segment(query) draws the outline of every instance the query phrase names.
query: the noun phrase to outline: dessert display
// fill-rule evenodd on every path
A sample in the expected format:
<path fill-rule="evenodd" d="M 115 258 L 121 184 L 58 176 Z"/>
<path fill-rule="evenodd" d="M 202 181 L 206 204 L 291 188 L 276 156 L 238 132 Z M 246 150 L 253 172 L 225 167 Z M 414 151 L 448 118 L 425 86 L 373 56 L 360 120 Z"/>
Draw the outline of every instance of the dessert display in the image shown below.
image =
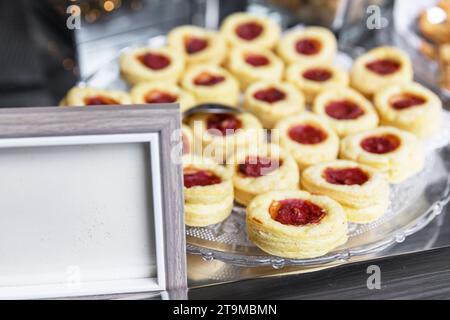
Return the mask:
<path fill-rule="evenodd" d="M 123 54 L 120 58 L 120 68 L 122 77 L 130 84 L 134 85 L 140 82 L 161 81 L 175 83 L 179 80 L 184 68 L 184 56 L 179 54 L 173 49 L 163 47 L 161 48 L 141 48 L 132 50 Z"/>
<path fill-rule="evenodd" d="M 278 121 L 284 118 L 296 115 L 305 110 L 305 100 L 302 93 L 295 88 L 292 84 L 279 81 L 261 81 L 252 84 L 245 92 L 244 97 L 243 107 L 257 116 L 265 128 L 272 129 Z"/>
<path fill-rule="evenodd" d="M 143 82 L 134 86 L 131 90 L 130 94 L 133 103 L 138 104 L 168 103 L 179 103 L 181 112 L 183 112 L 196 105 L 195 99 L 192 94 L 189 93 L 172 83 L 158 82 Z"/>
<path fill-rule="evenodd" d="M 339 136 L 343 137 L 350 134 L 372 129 L 377 128 L 379 121 L 379 117 L 371 102 L 358 92 L 350 88 L 334 88 L 322 92 L 315 98 L 313 105 L 313 112 L 325 118 L 328 122 L 338 134 Z"/>
<path fill-rule="evenodd" d="M 337 67 L 331 65 L 315 64 L 307 64 L 297 63 L 288 67 L 286 74 L 287 81 L 293 84 L 304 94 L 307 103 L 312 103 L 317 95 L 322 91 L 336 87 L 346 87 L 349 83 L 349 77 L 347 72 Z"/>
<path fill-rule="evenodd" d="M 428 137 L 439 131 L 442 120 L 442 104 L 438 96 L 428 89 L 417 83 L 407 83 L 409 84 L 391 86 L 377 92 L 374 97 L 375 107 L 380 115 L 382 124 L 399 128 L 403 130 L 409 131 L 415 134 L 419 137 Z"/>
<path fill-rule="evenodd" d="M 277 146 L 272 144 L 268 144 L 258 148 L 240 149 L 233 158 L 227 160 L 227 167 L 233 174 L 233 182 L 235 193 L 235 200 L 242 205 L 248 205 L 253 198 L 258 195 L 270 191 L 288 189 L 299 189 L 299 170 L 295 161 L 291 155 Z"/>
<path fill-rule="evenodd" d="M 222 221 L 228 217 L 231 213 L 233 205 L 233 187 L 230 173 L 223 167 L 217 164 L 213 161 L 204 157 L 198 157 L 194 155 L 184 155 L 183 160 L 184 190 L 184 199 L 185 223 L 189 226 L 208 226 Z"/>
<path fill-rule="evenodd" d="M 390 183 L 399 183 L 420 171 L 424 165 L 424 156 L 420 142 L 416 136 L 408 132 L 392 127 L 378 127 L 378 128 L 347 136 L 341 141 L 340 158 L 356 161 L 371 167 L 384 174 Z"/>
<path fill-rule="evenodd" d="M 112 105 L 131 104 L 131 99 L 128 93 L 122 91 L 116 90 L 105 90 L 88 87 L 75 87 L 70 90 L 63 99 L 60 104 L 62 106 L 79 106 L 102 105 Z"/>
<path fill-rule="evenodd" d="M 226 45 L 225 40 L 219 32 L 208 30 L 195 26 L 187 25 L 174 28 L 167 36 L 168 45 L 179 53 L 185 56 L 186 65 L 201 64 L 214 64 L 219 65 L 223 63 L 226 57 Z"/>
<path fill-rule="evenodd" d="M 339 138 L 327 121 L 309 112 L 305 112 L 295 116 L 289 117 L 282 120 L 277 123 L 272 133 L 272 142 L 278 143 L 288 152 L 294 157 L 300 169 L 304 169 L 309 166 L 323 162 L 334 160 L 337 158 L 339 150 Z"/>
<path fill-rule="evenodd" d="M 239 98 L 239 83 L 229 72 L 219 66 L 211 65 L 196 65 L 186 70 L 182 78 L 181 83 L 182 87 L 193 95 L 198 103 L 221 103 L 233 106 L 237 105 Z"/>
<path fill-rule="evenodd" d="M 229 56 L 227 66 L 230 71 L 240 83 L 241 90 L 244 91 L 250 85 L 255 82 L 262 80 L 270 80 L 276 82 L 280 82 L 283 75 L 284 66 L 280 58 L 279 58 L 269 50 L 260 48 L 254 48 L 238 47 L 231 50 Z"/>
<path fill-rule="evenodd" d="M 307 27 L 303 29 L 295 29 L 285 34 L 277 46 L 277 52 L 282 59 L 288 64 L 298 63 L 315 65 L 320 64 L 329 65 L 333 63 L 337 49 L 337 42 L 333 33 L 328 29 L 320 27 Z"/>
<path fill-rule="evenodd" d="M 325 196 L 312 195 L 308 192 L 296 190 L 284 190 L 282 191 L 274 191 L 262 194 L 253 199 L 247 208 L 247 232 L 250 240 L 264 251 L 277 256 L 300 259 L 311 258 L 321 256 L 347 242 L 347 219 L 343 208 L 335 201 Z"/>
<path fill-rule="evenodd" d="M 190 127 L 184 124 L 182 124 L 181 130 L 182 154 L 191 154 L 194 150 L 194 142 L 193 135 L 192 131 Z"/>
<path fill-rule="evenodd" d="M 280 38 L 281 30 L 280 26 L 276 22 L 269 18 L 262 16 L 251 15 L 246 13 L 235 13 L 228 16 L 223 22 L 220 31 L 230 46 L 252 46 L 270 49 L 274 48 Z"/>
<path fill-rule="evenodd" d="M 370 98 L 376 91 L 388 86 L 398 84 L 404 84 L 412 81 L 413 77 L 413 71 L 411 61 L 409 57 L 405 53 L 398 49 L 393 47 L 378 47 L 362 55 L 355 60 L 351 72 L 351 86 Z"/>
<path fill-rule="evenodd" d="M 348 222 L 359 223 L 368 223 L 374 221 L 380 217 L 386 212 L 389 205 L 389 185 L 384 176 L 371 168 L 352 161 L 342 160 L 336 160 L 311 166 L 302 172 L 301 179 L 301 184 L 302 188 L 314 194 L 329 196 L 341 204 L 347 215 Z"/>

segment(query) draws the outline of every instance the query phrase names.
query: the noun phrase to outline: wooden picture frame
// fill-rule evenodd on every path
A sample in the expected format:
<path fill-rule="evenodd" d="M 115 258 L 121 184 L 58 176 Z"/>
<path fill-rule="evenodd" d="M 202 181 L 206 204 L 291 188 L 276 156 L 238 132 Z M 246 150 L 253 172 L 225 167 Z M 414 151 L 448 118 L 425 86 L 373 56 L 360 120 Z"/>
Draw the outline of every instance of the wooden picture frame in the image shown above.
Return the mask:
<path fill-rule="evenodd" d="M 184 291 L 187 286 L 184 218 L 183 213 L 182 172 L 180 161 L 173 161 L 173 151 L 180 143 L 181 137 L 174 137 L 173 132 L 180 128 L 180 114 L 178 104 L 156 105 L 149 106 L 138 105 L 126 106 L 58 107 L 0 109 L 0 152 L 9 156 L 11 150 L 36 150 L 41 147 L 91 146 L 92 151 L 99 145 L 121 144 L 120 146 L 137 143 L 150 148 L 150 167 L 146 169 L 151 173 L 151 198 L 154 216 L 156 263 L 156 277 L 150 279 L 111 279 L 99 281 L 90 279 L 75 288 L 68 288 L 65 284 L 43 283 L 23 285 L 19 283 L 2 284 L 0 276 L 0 298 L 54 298 L 159 291 Z M 9 163 L 7 171 L 0 161 L 0 172 L 13 172 L 17 162 Z M 15 244 L 7 241 L 0 245 L 0 251 L 9 251 Z M 14 203 L 9 211 L 14 215 Z M 39 212 L 30 212 L 26 215 L 39 214 Z M 45 155 L 45 148 L 38 151 Z M 10 230 L 7 234 L 16 235 Z M 36 220 L 39 226 L 42 220 Z M 60 227 L 56 224 L 55 231 Z M 19 243 L 22 238 L 16 238 Z"/>

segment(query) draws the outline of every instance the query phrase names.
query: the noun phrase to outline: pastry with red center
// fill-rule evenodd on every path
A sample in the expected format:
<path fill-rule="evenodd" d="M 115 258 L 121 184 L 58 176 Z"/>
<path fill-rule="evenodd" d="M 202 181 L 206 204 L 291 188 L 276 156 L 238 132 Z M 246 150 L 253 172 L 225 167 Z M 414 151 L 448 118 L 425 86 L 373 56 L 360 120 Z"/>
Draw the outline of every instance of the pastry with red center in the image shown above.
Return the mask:
<path fill-rule="evenodd" d="M 277 54 L 284 60 L 286 64 L 300 63 L 305 64 L 318 64 L 329 65 L 333 63 L 337 49 L 337 42 L 333 33 L 326 28 L 318 27 L 309 27 L 301 29 L 299 28 L 288 32 L 283 36 L 277 47 Z"/>
<path fill-rule="evenodd" d="M 265 80 L 254 83 L 249 86 L 244 95 L 244 102 L 243 107 L 257 116 L 265 128 L 272 129 L 279 120 L 295 115 L 305 110 L 305 100 L 303 94 L 291 84 L 286 82 Z"/>
<path fill-rule="evenodd" d="M 332 198 L 341 204 L 345 211 L 349 222 L 358 223 L 370 223 L 382 216 L 386 212 L 389 205 L 389 193 L 390 191 L 388 182 L 382 174 L 377 172 L 372 168 L 352 161 L 344 160 L 335 160 L 335 161 L 318 164 L 309 167 L 301 173 L 301 185 L 303 189 L 314 194 L 324 195 Z"/>
<path fill-rule="evenodd" d="M 335 88 L 325 90 L 318 95 L 314 101 L 313 106 L 313 112 L 326 119 L 339 136 L 343 137 L 347 135 L 375 128 L 378 126 L 379 120 L 378 115 L 371 102 L 358 92 L 350 88 Z"/>
<path fill-rule="evenodd" d="M 239 12 L 230 15 L 226 17 L 221 26 L 220 31 L 228 44 L 233 47 L 242 46 L 248 47 L 250 46 L 270 49 L 274 48 L 280 37 L 281 29 L 279 25 L 273 20 L 264 16 L 251 15 L 251 14 Z"/>
<path fill-rule="evenodd" d="M 284 69 L 283 62 L 273 53 L 270 50 L 261 48 L 247 48 L 235 48 L 231 50 L 228 60 L 227 65 L 228 70 L 239 80 L 241 90 L 243 91 L 249 87 L 252 83 L 264 80 L 280 82 L 283 74 Z"/>
<path fill-rule="evenodd" d="M 132 102 L 130 96 L 125 92 L 117 90 L 107 90 L 99 89 L 88 87 L 74 87 L 69 91 L 60 104 L 62 106 L 103 106 L 114 105 L 131 104 Z"/>
<path fill-rule="evenodd" d="M 295 259 L 306 259 L 319 257 L 325 255 L 346 242 L 348 238 L 347 233 L 347 218 L 345 212 L 340 204 L 327 196 L 313 195 L 307 192 L 296 190 L 280 190 L 261 194 L 253 199 L 247 208 L 246 222 L 249 239 L 262 250 L 270 254 L 281 257 Z"/>
<path fill-rule="evenodd" d="M 274 190 L 289 189 L 299 189 L 299 170 L 295 161 L 292 156 L 278 146 L 273 144 L 266 144 L 255 148 L 250 147 L 244 149 L 238 150 L 235 156 L 227 160 L 227 165 L 230 171 L 233 172 L 233 183 L 235 191 L 235 200 L 242 205 L 248 205 L 253 198 L 259 194 Z"/>
<path fill-rule="evenodd" d="M 362 55 L 355 60 L 351 72 L 351 86 L 370 98 L 377 91 L 388 86 L 405 84 L 411 82 L 413 78 L 413 71 L 411 61 L 407 54 L 397 48 L 391 47 L 378 47 Z"/>
<path fill-rule="evenodd" d="M 417 83 L 410 83 L 402 85 L 393 85 L 376 92 L 374 99 L 375 106 L 380 116 L 382 124 L 396 127 L 410 132 L 416 134 L 419 138 L 430 137 L 440 129 L 442 122 L 442 103 L 437 95 L 430 90 Z"/>
<path fill-rule="evenodd" d="M 228 71 L 218 66 L 212 65 L 195 65 L 187 70 L 182 77 L 181 84 L 183 88 L 192 94 L 195 98 L 197 103 L 219 103 L 231 106 L 236 106 L 239 99 L 239 83 Z"/>
<path fill-rule="evenodd" d="M 340 151 L 340 158 L 356 161 L 362 164 L 370 167 L 386 176 L 389 182 L 394 183 L 399 183 L 422 170 L 424 165 L 424 155 L 420 140 L 412 133 L 392 127 L 383 126 L 371 130 L 349 135 L 342 140 Z"/>
<path fill-rule="evenodd" d="M 227 49 L 225 40 L 221 34 L 215 31 L 208 30 L 195 26 L 188 25 L 175 28 L 168 34 L 167 38 L 169 46 L 185 56 L 186 64 L 188 65 L 201 64 L 212 64 L 219 65 L 223 63 L 226 57 Z"/>
<path fill-rule="evenodd" d="M 193 155 L 194 154 L 187 154 L 182 157 L 183 167 L 184 189 L 184 200 L 185 222 L 188 226 L 192 226 L 203 227 L 221 222 L 227 218 L 231 213 L 233 205 L 233 189 L 230 172 L 210 159 Z"/>
<path fill-rule="evenodd" d="M 157 48 L 149 48 L 148 47 L 131 50 L 122 54 L 120 58 L 120 68 L 122 77 L 130 84 L 134 85 L 141 82 L 160 81 L 175 83 L 178 81 L 183 71 L 185 62 L 184 56 L 177 53 L 175 49 L 165 47 Z"/>
<path fill-rule="evenodd" d="M 323 119 L 309 112 L 305 112 L 295 116 L 288 117 L 278 122 L 272 132 L 272 142 L 280 145 L 294 157 L 300 169 L 303 169 L 311 165 L 336 159 L 339 151 L 339 139 L 337 135 L 328 123 Z"/>
<path fill-rule="evenodd" d="M 245 148 L 251 145 L 257 145 L 265 140 L 265 136 L 260 123 L 256 117 L 249 113 L 234 114 L 231 113 L 227 114 L 199 114 L 192 116 L 189 120 L 189 124 L 193 132 L 195 141 L 197 145 L 203 148 L 197 152 L 207 157 L 215 159 L 217 163 L 225 163 L 227 158 L 233 155 L 236 150 L 240 148 Z"/>
<path fill-rule="evenodd" d="M 181 113 L 196 105 L 196 101 L 192 94 L 182 89 L 175 84 L 163 82 L 144 82 L 136 85 L 132 88 L 130 93 L 133 103 L 138 104 L 145 104 L 178 103 L 180 106 Z"/>
<path fill-rule="evenodd" d="M 331 65 L 317 64 L 309 64 L 297 63 L 290 66 L 287 70 L 286 77 L 288 82 L 292 83 L 298 90 L 302 91 L 305 96 L 307 103 L 311 104 L 317 95 L 325 90 L 338 87 L 338 88 L 347 87 L 349 83 L 349 77 L 347 72 Z"/>

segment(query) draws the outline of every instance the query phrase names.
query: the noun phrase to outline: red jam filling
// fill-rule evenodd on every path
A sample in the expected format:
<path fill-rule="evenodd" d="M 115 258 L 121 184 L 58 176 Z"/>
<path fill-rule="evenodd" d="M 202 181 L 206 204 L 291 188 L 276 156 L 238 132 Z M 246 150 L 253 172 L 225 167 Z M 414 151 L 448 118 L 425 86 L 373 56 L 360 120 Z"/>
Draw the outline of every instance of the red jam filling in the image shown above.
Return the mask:
<path fill-rule="evenodd" d="M 189 154 L 190 150 L 190 144 L 188 139 L 185 134 L 182 134 L 182 153 L 185 154 Z"/>
<path fill-rule="evenodd" d="M 222 82 L 225 80 L 225 76 L 215 75 L 211 74 L 207 72 L 202 72 L 194 79 L 194 83 L 195 85 L 204 86 L 212 86 Z"/>
<path fill-rule="evenodd" d="M 210 170 L 200 170 L 193 168 L 184 168 L 184 187 L 189 188 L 196 186 L 207 186 L 221 183 L 221 178 L 216 175 Z"/>
<path fill-rule="evenodd" d="M 165 68 L 170 64 L 170 60 L 167 56 L 160 54 L 151 53 L 147 53 L 143 55 L 142 55 L 138 58 L 144 65 L 150 69 L 155 70 L 160 70 Z"/>
<path fill-rule="evenodd" d="M 208 42 L 206 39 L 195 37 L 187 37 L 185 41 L 185 47 L 186 53 L 190 54 L 194 54 L 203 50 L 208 47 Z"/>
<path fill-rule="evenodd" d="M 326 69 L 314 68 L 316 69 L 311 69 L 304 72 L 302 75 L 304 78 L 309 80 L 319 82 L 323 82 L 328 80 L 332 77 L 332 73 L 328 70 Z"/>
<path fill-rule="evenodd" d="M 399 62 L 391 59 L 381 59 L 366 64 L 366 68 L 378 74 L 383 75 L 387 75 L 392 74 L 396 72 L 400 69 L 401 65 Z"/>
<path fill-rule="evenodd" d="M 234 134 L 234 132 L 242 127 L 242 122 L 232 114 L 216 114 L 208 117 L 206 122 L 207 130 L 211 130 L 209 133 L 213 135 L 227 135 Z"/>
<path fill-rule="evenodd" d="M 307 55 L 312 55 L 316 54 L 320 52 L 322 46 L 321 42 L 315 39 L 310 38 L 306 38 L 300 40 L 296 42 L 295 47 L 296 51 L 300 54 Z"/>
<path fill-rule="evenodd" d="M 84 101 L 86 105 L 115 105 L 120 104 L 119 102 L 111 98 L 99 95 L 97 96 L 93 96 L 85 98 Z"/>
<path fill-rule="evenodd" d="M 408 93 L 404 94 L 396 95 L 389 100 L 389 102 L 392 107 L 397 110 L 401 110 L 416 106 L 423 105 L 426 101 L 426 99 L 417 95 L 416 95 Z"/>
<path fill-rule="evenodd" d="M 311 125 L 298 125 L 290 128 L 288 132 L 289 137 L 293 140 L 299 143 L 304 144 L 317 144 L 323 142 L 327 138 L 327 134 L 321 129 Z"/>
<path fill-rule="evenodd" d="M 244 23 L 239 25 L 236 29 L 235 31 L 238 36 L 243 39 L 248 41 L 253 40 L 259 36 L 260 36 L 263 31 L 263 28 L 259 23 L 255 22 L 247 22 L 249 23 Z"/>
<path fill-rule="evenodd" d="M 260 90 L 254 93 L 254 98 L 258 100 L 266 102 L 271 104 L 285 99 L 286 98 L 286 94 L 282 91 L 277 89 L 278 88 L 271 87 L 271 88 Z"/>
<path fill-rule="evenodd" d="M 244 162 L 238 165 L 238 172 L 243 175 L 247 177 L 254 177 L 254 178 L 266 175 L 278 169 L 281 165 L 280 161 L 264 157 L 256 156 L 247 156 Z"/>
<path fill-rule="evenodd" d="M 366 151 L 371 153 L 380 154 L 385 154 L 393 151 L 397 149 L 400 145 L 400 140 L 397 136 L 390 134 L 380 136 L 368 137 L 361 141 L 361 147 Z"/>
<path fill-rule="evenodd" d="M 336 101 L 333 101 L 327 104 L 325 108 L 327 115 L 335 119 L 342 120 L 349 120 L 356 119 L 363 115 L 364 115 L 364 110 L 355 103 L 349 100 L 340 100 Z"/>
<path fill-rule="evenodd" d="M 270 60 L 266 57 L 262 55 L 252 54 L 245 56 L 245 62 L 255 67 L 259 67 L 268 65 L 270 62 Z"/>
<path fill-rule="evenodd" d="M 172 103 L 176 101 L 178 97 L 169 93 L 158 90 L 153 90 L 149 92 L 148 92 L 145 97 L 145 101 L 148 103 Z"/>
<path fill-rule="evenodd" d="M 269 213 L 274 220 L 285 225 L 302 226 L 302 225 L 313 224 L 319 223 L 324 216 L 326 215 L 326 211 L 322 208 L 308 200 L 296 199 L 287 199 L 285 200 L 277 201 L 273 201 L 269 208 Z"/>
<path fill-rule="evenodd" d="M 359 168 L 328 168 L 324 171 L 324 175 L 323 175 L 327 182 L 338 185 L 362 185 L 367 182 L 369 178 L 368 174 Z"/>

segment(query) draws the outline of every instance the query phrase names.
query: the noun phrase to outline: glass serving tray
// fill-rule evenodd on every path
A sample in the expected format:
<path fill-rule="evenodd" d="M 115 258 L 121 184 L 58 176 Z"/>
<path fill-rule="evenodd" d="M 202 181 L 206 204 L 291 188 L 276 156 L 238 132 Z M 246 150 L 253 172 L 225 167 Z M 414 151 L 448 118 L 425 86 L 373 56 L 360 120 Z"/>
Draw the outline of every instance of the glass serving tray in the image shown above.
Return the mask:
<path fill-rule="evenodd" d="M 391 186 L 391 204 L 386 214 L 375 222 L 363 225 L 349 224 L 349 239 L 346 244 L 323 256 L 312 259 L 288 259 L 270 255 L 262 251 L 248 240 L 245 228 L 245 208 L 236 204 L 230 217 L 221 223 L 204 228 L 186 227 L 187 245 L 187 252 L 193 254 L 200 255 L 206 260 L 216 259 L 239 266 L 272 266 L 277 269 L 286 266 L 316 266 L 329 264 L 338 261 L 346 261 L 353 257 L 379 252 L 397 242 L 403 242 L 405 238 L 423 228 L 442 212 L 443 208 L 450 200 L 450 164 L 438 150 L 444 147 L 450 147 L 450 112 L 444 111 L 444 124 L 440 132 L 434 137 L 423 142 L 426 153 L 426 164 L 424 169 L 418 174 L 400 184 Z M 118 53 L 116 58 L 99 67 L 98 71 L 80 82 L 78 86 L 89 86 L 107 89 L 129 90 L 129 86 L 121 79 L 118 60 L 121 53 L 137 46 L 125 48 Z M 339 53 L 335 63 L 348 70 L 351 66 L 351 59 L 345 53 Z M 165 43 L 165 36 L 156 36 L 138 45 L 160 46 Z"/>

